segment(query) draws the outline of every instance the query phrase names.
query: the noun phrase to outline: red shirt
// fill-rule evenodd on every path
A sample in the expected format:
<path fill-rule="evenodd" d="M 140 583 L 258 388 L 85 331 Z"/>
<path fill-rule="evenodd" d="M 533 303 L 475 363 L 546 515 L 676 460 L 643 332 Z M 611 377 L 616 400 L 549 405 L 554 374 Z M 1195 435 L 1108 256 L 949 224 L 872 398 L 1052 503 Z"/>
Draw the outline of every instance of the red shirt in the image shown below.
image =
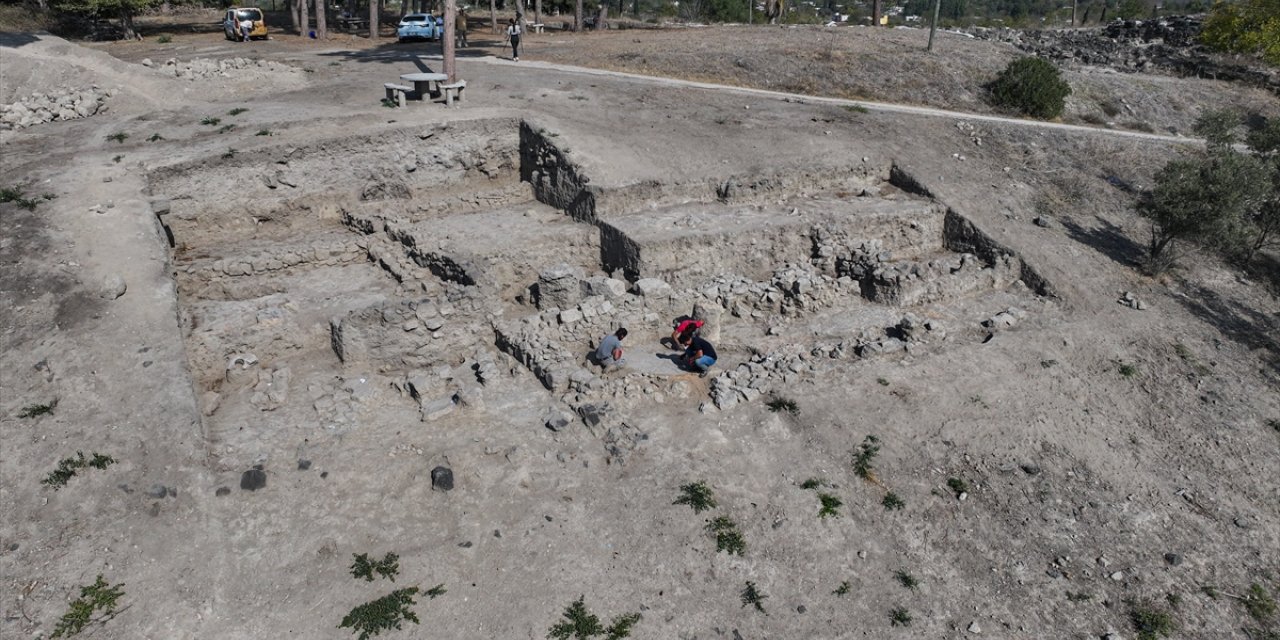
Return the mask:
<path fill-rule="evenodd" d="M 689 319 L 683 321 L 677 326 L 676 331 L 677 334 L 683 334 L 688 331 L 699 329 L 704 325 L 704 321 L 700 320 Z"/>

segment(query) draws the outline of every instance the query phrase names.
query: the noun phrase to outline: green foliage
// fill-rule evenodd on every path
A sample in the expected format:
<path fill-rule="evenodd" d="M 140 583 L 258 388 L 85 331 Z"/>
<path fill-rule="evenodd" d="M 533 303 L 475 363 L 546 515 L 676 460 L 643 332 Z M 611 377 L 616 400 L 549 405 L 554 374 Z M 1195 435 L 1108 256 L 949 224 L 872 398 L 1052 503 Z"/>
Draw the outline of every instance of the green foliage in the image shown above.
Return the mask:
<path fill-rule="evenodd" d="M 210 126 L 216 126 L 220 124 L 221 120 L 220 118 L 211 116 L 205 116 L 200 122 L 200 124 Z"/>
<path fill-rule="evenodd" d="M 747 581 L 745 587 L 740 596 L 743 608 L 749 605 L 754 607 L 759 612 L 767 614 L 763 606 L 763 601 L 769 597 L 760 592 L 756 584 L 751 581 Z"/>
<path fill-rule="evenodd" d="M 889 386 L 890 382 L 886 379 L 882 377 L 878 377 L 880 378 L 877 378 L 877 383 L 882 386 Z"/>
<path fill-rule="evenodd" d="M 905 506 L 906 503 L 895 493 L 891 491 L 886 494 L 882 500 L 882 504 L 886 510 L 902 510 Z"/>
<path fill-rule="evenodd" d="M 1119 0 L 1116 9 L 1116 17 L 1124 19 L 1140 19 L 1150 16 L 1150 6 L 1142 0 Z"/>
<path fill-rule="evenodd" d="M 236 128 L 236 124 L 227 124 L 218 129 L 218 133 L 220 134 L 232 131 Z"/>
<path fill-rule="evenodd" d="M 1211 599 L 1217 599 L 1218 595 L 1218 592 L 1215 586 L 1209 585 L 1204 585 L 1200 588 L 1202 592 Z"/>
<path fill-rule="evenodd" d="M 236 116 L 243 113 L 248 111 L 250 109 L 241 107 L 237 107 L 229 111 L 227 115 L 230 116 Z"/>
<path fill-rule="evenodd" d="M 390 108 L 394 108 L 398 107 L 398 103 L 394 100 L 383 97 L 380 102 L 383 107 Z"/>
<path fill-rule="evenodd" d="M 1215 2 L 1210 14 L 1205 21 L 1199 40 L 1213 49 L 1230 52 L 1257 55 L 1269 64 L 1280 65 L 1280 0 L 1246 0 L 1239 2 L 1229 3 L 1221 1 Z"/>
<path fill-rule="evenodd" d="M 1011 109 L 1029 116 L 1042 119 L 1051 119 L 1060 116 L 1065 106 L 1065 99 L 1071 92 L 1070 86 L 1061 78 L 1059 70 L 1049 61 L 1035 57 L 1024 57 L 1013 61 L 988 86 L 993 104 L 999 107 Z"/>
<path fill-rule="evenodd" d="M 260 129 L 254 136 L 271 136 L 274 134 L 268 129 Z"/>
<path fill-rule="evenodd" d="M 129 136 L 127 133 L 122 132 L 118 132 L 113 134 L 106 136 L 106 140 L 111 141 L 115 141 L 122 144 Z"/>
<path fill-rule="evenodd" d="M 1182 603 L 1182 599 L 1180 595 L 1176 593 L 1170 592 L 1166 594 L 1165 598 L 1168 603 L 1172 609 L 1178 609 Z"/>
<path fill-rule="evenodd" d="M 913 591 L 918 590 L 919 582 L 914 576 L 904 570 L 898 570 L 894 575 L 895 580 L 906 589 Z"/>
<path fill-rule="evenodd" d="M 52 414 L 57 405 L 56 399 L 48 403 L 28 405 L 22 409 L 18 415 L 19 418 L 34 418 L 39 416 Z"/>
<path fill-rule="evenodd" d="M 800 485 L 801 488 L 807 490 L 813 490 L 825 486 L 826 483 L 822 480 L 818 478 L 809 478 Z"/>
<path fill-rule="evenodd" d="M 1275 616 L 1277 605 L 1275 600 L 1261 584 L 1252 583 L 1246 596 L 1242 601 L 1247 611 L 1255 620 L 1265 623 Z"/>
<path fill-rule="evenodd" d="M 957 477 L 948 478 L 947 485 L 954 493 L 957 496 L 963 493 L 968 493 L 970 489 L 966 482 L 962 479 Z"/>
<path fill-rule="evenodd" d="M 851 113 L 855 113 L 864 114 L 869 113 L 869 109 L 865 106 L 860 104 L 854 104 L 852 105 L 844 105 L 842 108 L 846 111 Z"/>
<path fill-rule="evenodd" d="M 1275 242 L 1280 233 L 1280 160 L 1271 157 L 1269 133 L 1257 134 L 1252 137 L 1262 147 L 1259 153 L 1247 153 L 1236 150 L 1232 145 L 1237 139 L 1235 132 L 1240 122 L 1239 116 L 1223 112 L 1208 112 L 1197 121 L 1196 131 L 1207 138 L 1208 150 L 1201 155 L 1169 162 L 1156 174 L 1153 188 L 1139 199 L 1137 212 L 1151 221 L 1151 237 L 1148 249 L 1148 269 L 1154 273 L 1165 270 L 1175 262 L 1173 247 L 1179 242 L 1193 240 L 1211 248 L 1217 248 L 1247 263 L 1258 250 Z"/>
<path fill-rule="evenodd" d="M 562 615 L 564 620 L 553 626 L 548 633 L 548 638 L 559 640 L 587 640 L 601 635 L 605 636 L 605 640 L 621 640 L 630 636 L 635 624 L 643 619 L 640 613 L 629 613 L 615 617 L 608 627 L 603 626 L 598 616 L 594 615 L 585 607 L 584 596 L 580 597 L 567 607 Z"/>
<path fill-rule="evenodd" d="M 154 142 L 161 141 L 165 139 L 160 133 L 154 133 L 146 139 L 149 142 Z"/>
<path fill-rule="evenodd" d="M 1117 362 L 1117 371 L 1123 378 L 1130 378 L 1136 376 L 1139 371 L 1136 365 L 1119 361 L 1121 362 Z"/>
<path fill-rule="evenodd" d="M 343 619 L 337 628 L 349 628 L 358 636 L 358 640 L 366 640 L 385 631 L 401 629 L 404 622 L 409 621 L 418 624 L 420 618 L 409 608 L 416 604 L 414 597 L 420 590 L 417 586 L 397 590 L 383 597 L 355 607 Z"/>
<path fill-rule="evenodd" d="M 112 158 L 113 162 L 117 164 L 121 162 L 124 157 L 123 155 L 117 155 Z"/>
<path fill-rule="evenodd" d="M 393 582 L 399 570 L 398 555 L 389 551 L 382 560 L 371 560 L 368 554 L 353 554 L 354 561 L 350 568 L 352 576 L 358 579 L 362 578 L 369 582 L 374 581 L 374 573 Z"/>
<path fill-rule="evenodd" d="M 172 36 L 166 33 L 158 35 L 157 42 L 160 44 L 167 44 L 172 42 Z"/>
<path fill-rule="evenodd" d="M 706 526 L 706 531 L 715 536 L 717 552 L 725 552 L 731 555 L 744 555 L 746 545 L 745 540 L 736 524 L 730 517 L 720 516 L 711 520 Z"/>
<path fill-rule="evenodd" d="M 717 507 L 712 489 L 702 481 L 680 486 L 681 495 L 672 503 L 676 505 L 688 505 L 697 513 Z"/>
<path fill-rule="evenodd" d="M 768 401 L 767 406 L 770 411 L 776 413 L 784 411 L 790 414 L 795 415 L 799 413 L 799 409 L 797 403 L 793 400 L 786 398 L 778 397 Z"/>
<path fill-rule="evenodd" d="M 94 585 L 80 587 L 80 597 L 70 603 L 69 611 L 61 617 L 50 637 L 54 638 L 69 637 L 77 634 L 92 622 L 104 622 L 114 616 L 119 599 L 124 595 L 122 588 L 124 584 L 109 585 L 99 573 Z M 95 620 L 93 616 L 100 609 L 103 615 Z"/>
<path fill-rule="evenodd" d="M 839 516 L 839 509 L 842 505 L 842 501 L 837 497 L 833 495 L 825 493 L 819 493 L 818 496 L 821 504 L 821 508 L 818 514 L 820 518 L 835 517 Z"/>
<path fill-rule="evenodd" d="M 100 470 L 105 470 L 107 466 L 118 462 L 111 457 L 95 452 L 91 458 L 86 458 L 83 452 L 78 451 L 76 458 L 66 458 L 60 461 L 56 469 L 48 474 L 46 478 L 42 480 L 42 484 L 53 487 L 55 491 L 65 486 L 71 478 L 75 476 L 79 470 L 88 467 Z"/>
<path fill-rule="evenodd" d="M 1177 629 L 1177 625 L 1170 614 L 1160 609 L 1148 602 L 1135 603 L 1129 602 L 1129 619 L 1140 640 L 1156 640 L 1170 635 Z"/>
<path fill-rule="evenodd" d="M 842 596 L 846 595 L 850 592 L 851 588 L 850 582 L 846 580 L 841 582 L 840 584 L 832 593 L 837 596 Z"/>
<path fill-rule="evenodd" d="M 22 198 L 24 194 L 24 190 L 19 187 L 5 187 L 0 189 L 0 203 L 6 203 L 15 202 Z"/>
<path fill-rule="evenodd" d="M 899 607 L 891 610 L 890 613 L 890 618 L 891 626 L 901 626 L 905 627 L 910 625 L 913 620 L 913 618 L 909 612 L 904 608 Z"/>
<path fill-rule="evenodd" d="M 1085 602 L 1091 600 L 1093 596 L 1091 594 L 1083 592 L 1072 592 L 1068 590 L 1066 594 L 1067 599 L 1072 602 Z"/>
<path fill-rule="evenodd" d="M 446 593 L 447 591 L 442 583 L 426 591 L 425 593 L 430 599 L 434 599 Z"/>
<path fill-rule="evenodd" d="M 879 440 L 875 435 L 867 435 L 863 442 L 858 448 L 854 450 L 852 464 L 855 474 L 866 480 L 873 480 L 875 476 L 872 462 L 878 454 L 880 449 L 878 444 Z"/>

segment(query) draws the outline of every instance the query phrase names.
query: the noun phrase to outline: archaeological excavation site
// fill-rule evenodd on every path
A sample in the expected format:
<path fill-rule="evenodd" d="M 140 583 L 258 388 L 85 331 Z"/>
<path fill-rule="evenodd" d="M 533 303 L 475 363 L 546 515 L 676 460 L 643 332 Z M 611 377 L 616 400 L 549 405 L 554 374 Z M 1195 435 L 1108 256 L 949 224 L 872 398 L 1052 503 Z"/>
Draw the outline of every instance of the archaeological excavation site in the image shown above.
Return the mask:
<path fill-rule="evenodd" d="M 1192 137 L 952 111 L 967 95 L 931 108 L 710 84 L 555 63 L 613 49 L 690 47 L 669 31 L 531 34 L 525 61 L 501 59 L 483 31 L 457 66 L 470 84 L 461 103 L 380 104 L 382 81 L 439 64 L 415 42 L 346 47 L 346 40 L 223 42 L 219 32 L 85 48 L 44 34 L 0 43 L 0 188 L 0 638 L 404 640 L 1136 639 L 1274 640 L 1280 591 L 1280 281 L 1189 247 L 1177 269 L 1155 277 L 1142 268 L 1153 226 L 1136 209 L 1163 163 L 1202 152 Z M 947 36 L 958 57 L 902 53 L 915 30 L 699 27 L 719 47 L 743 32 L 807 51 L 820 33 L 829 63 L 859 59 L 841 46 L 878 47 L 936 75 L 983 54 L 1003 65 L 1001 41 Z M 1163 103 L 1184 84 L 1194 99 L 1223 90 L 1219 81 L 1078 72 L 1075 114 L 1098 110 L 1089 92 L 1114 85 Z M 688 367 L 672 331 L 690 319 L 718 355 L 705 374 Z M 622 327 L 623 364 L 605 369 L 595 352 Z M 763 59 L 740 51 L 722 65 L 763 70 Z M 1273 105 L 1251 89 L 1232 98 Z"/>
<path fill-rule="evenodd" d="M 953 341 L 974 342 L 1035 316 L 1049 285 L 1021 260 L 929 194 L 899 167 L 861 163 L 831 171 L 736 176 L 720 183 L 672 181 L 602 189 L 556 145 L 556 135 L 532 122 L 494 118 L 330 139 L 305 146 L 276 146 L 158 168 L 148 176 L 152 206 L 171 247 L 187 353 L 215 457 L 239 460 L 252 450 L 272 459 L 292 456 L 300 438 L 320 443 L 355 431 L 421 429 L 436 433 L 465 433 L 473 423 L 582 432 L 610 465 L 645 447 L 654 410 L 662 405 L 714 414 L 787 397 L 798 384 L 816 384 L 835 370 L 853 370 L 861 360 L 943 351 Z M 722 354 L 709 377 L 682 371 L 670 333 L 679 320 L 692 317 L 706 322 L 700 333 Z M 626 366 L 605 373 L 590 357 L 599 340 L 625 326 Z"/>

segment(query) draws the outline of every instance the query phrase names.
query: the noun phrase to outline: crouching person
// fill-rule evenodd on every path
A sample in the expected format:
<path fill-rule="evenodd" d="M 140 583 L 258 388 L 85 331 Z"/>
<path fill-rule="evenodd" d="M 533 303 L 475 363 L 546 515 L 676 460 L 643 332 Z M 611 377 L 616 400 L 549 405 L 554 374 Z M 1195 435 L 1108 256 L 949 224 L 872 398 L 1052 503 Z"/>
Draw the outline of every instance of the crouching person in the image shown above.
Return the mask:
<path fill-rule="evenodd" d="M 701 377 L 705 377 L 710 367 L 714 365 L 717 359 L 716 351 L 711 343 L 697 335 L 682 336 L 682 345 L 685 349 L 682 359 L 687 369 L 699 371 Z"/>
<path fill-rule="evenodd" d="M 595 361 L 606 371 L 610 371 L 626 363 L 623 356 L 622 341 L 628 334 L 627 328 L 619 328 L 614 334 L 606 336 L 601 340 L 595 352 Z"/>

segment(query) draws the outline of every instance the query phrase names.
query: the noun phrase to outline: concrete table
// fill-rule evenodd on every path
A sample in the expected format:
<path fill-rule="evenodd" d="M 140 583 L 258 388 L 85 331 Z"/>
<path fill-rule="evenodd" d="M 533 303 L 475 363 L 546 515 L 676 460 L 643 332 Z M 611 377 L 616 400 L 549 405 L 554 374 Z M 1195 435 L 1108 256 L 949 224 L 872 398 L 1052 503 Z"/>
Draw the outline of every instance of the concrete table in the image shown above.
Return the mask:
<path fill-rule="evenodd" d="M 412 73 L 408 74 L 403 74 L 399 77 L 404 81 L 413 83 L 419 98 L 438 93 L 438 83 L 443 82 L 448 80 L 448 75 L 441 73 Z"/>

